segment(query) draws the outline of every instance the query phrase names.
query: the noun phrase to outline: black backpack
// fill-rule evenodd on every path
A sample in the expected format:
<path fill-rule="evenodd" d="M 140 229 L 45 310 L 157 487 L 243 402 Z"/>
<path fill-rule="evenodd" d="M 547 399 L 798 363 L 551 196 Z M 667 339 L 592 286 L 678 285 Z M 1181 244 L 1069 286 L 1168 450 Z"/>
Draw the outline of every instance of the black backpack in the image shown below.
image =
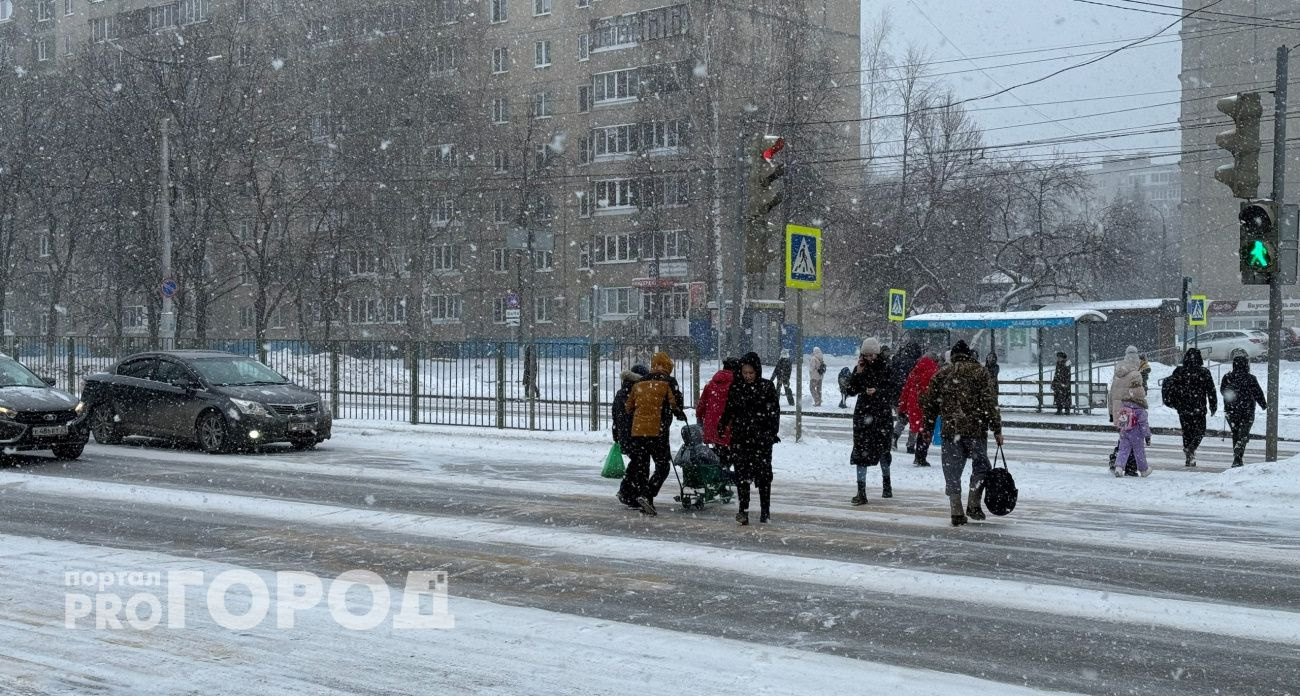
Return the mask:
<path fill-rule="evenodd" d="M 1006 458 L 1000 446 L 994 458 L 994 468 L 984 477 L 984 503 L 989 512 L 996 516 L 1005 516 L 1014 510 L 1018 499 L 1018 490 L 1015 485 L 1014 479 L 1007 467 Z M 1003 468 L 995 467 L 999 458 Z"/>

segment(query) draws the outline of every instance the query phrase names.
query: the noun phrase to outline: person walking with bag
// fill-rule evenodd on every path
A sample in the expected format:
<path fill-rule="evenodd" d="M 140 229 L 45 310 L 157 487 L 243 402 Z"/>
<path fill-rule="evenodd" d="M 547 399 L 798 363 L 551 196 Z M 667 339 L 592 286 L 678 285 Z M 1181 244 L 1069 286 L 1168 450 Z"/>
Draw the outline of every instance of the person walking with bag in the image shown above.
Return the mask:
<path fill-rule="evenodd" d="M 991 429 L 998 447 L 1004 444 L 1001 417 L 993 382 L 986 369 L 973 358 L 970 349 L 964 341 L 958 341 L 950 351 L 952 364 L 938 372 L 931 382 L 929 389 L 921 398 L 928 430 L 932 430 L 937 419 L 942 418 L 942 465 L 945 481 L 945 492 L 949 498 L 952 526 L 966 525 L 967 519 L 982 520 L 986 517 L 980 503 L 985 477 L 991 469 L 987 448 L 988 433 Z M 972 461 L 968 505 L 962 508 L 962 479 L 967 458 Z"/>
<path fill-rule="evenodd" d="M 1162 399 L 1165 405 L 1178 411 L 1181 428 L 1186 467 L 1196 467 L 1196 453 L 1206 432 L 1207 410 L 1211 417 L 1217 412 L 1217 397 L 1212 375 L 1205 366 L 1202 355 L 1198 348 L 1189 348 L 1185 354 L 1183 363 L 1162 383 Z"/>
<path fill-rule="evenodd" d="M 1119 443 L 1109 471 L 1117 478 L 1125 476 L 1124 467 L 1117 462 L 1127 462 L 1132 455 L 1139 476 L 1146 477 L 1151 473 L 1145 454 L 1145 447 L 1150 444 L 1151 432 L 1148 419 L 1148 403 L 1136 351 L 1132 350 L 1131 361 L 1128 356 L 1116 365 L 1109 396 L 1109 410 L 1112 422 L 1119 431 Z"/>
<path fill-rule="evenodd" d="M 685 423 L 686 417 L 682 407 L 683 397 L 672 374 L 674 363 L 665 352 L 657 352 L 651 359 L 651 372 L 632 386 L 626 401 L 626 409 L 631 416 L 630 461 L 625 477 L 629 497 L 636 502 L 644 515 L 657 515 L 653 502 L 672 469 L 672 455 L 669 445 L 669 429 L 674 417 Z M 655 465 L 653 477 L 649 473 L 651 459 Z"/>
<path fill-rule="evenodd" d="M 820 407 L 822 403 L 822 392 L 824 376 L 827 370 L 827 365 L 820 347 L 814 347 L 809 362 L 810 386 L 810 392 L 813 399 L 813 407 Z"/>
<path fill-rule="evenodd" d="M 857 482 L 857 494 L 850 502 L 857 507 L 868 503 L 865 486 L 868 468 L 879 464 L 882 468 L 882 498 L 893 498 L 889 468 L 894 422 L 893 409 L 896 399 L 891 400 L 890 370 L 882 355 L 881 345 L 878 339 L 868 337 L 861 345 L 859 359 L 850 376 L 846 394 L 857 397 L 853 421 L 853 448 L 849 462 L 856 468 Z"/>
<path fill-rule="evenodd" d="M 772 447 L 779 442 L 780 408 L 779 396 L 773 382 L 762 378 L 761 358 L 751 351 L 740 360 L 740 379 L 732 384 L 719 426 L 721 430 L 730 432 L 731 440 L 730 448 L 735 472 L 739 509 L 735 519 L 742 526 L 749 524 L 750 482 L 754 483 L 758 490 L 760 501 L 760 523 L 770 522 L 771 485 L 773 480 L 772 459 Z"/>
<path fill-rule="evenodd" d="M 644 365 L 635 365 L 621 374 L 621 388 L 615 394 L 611 409 L 611 414 L 613 425 L 612 433 L 614 442 L 620 449 L 623 454 L 629 454 L 632 446 L 631 438 L 632 416 L 627 410 L 626 403 L 632 387 L 650 372 Z M 634 508 L 640 507 L 636 500 L 636 493 L 631 482 L 625 474 L 617 495 L 618 500 L 625 505 Z"/>
<path fill-rule="evenodd" d="M 1233 460 L 1232 467 L 1240 467 L 1244 465 L 1244 455 L 1254 422 L 1256 405 L 1267 413 L 1268 407 L 1263 391 L 1256 377 L 1250 372 L 1249 359 L 1245 352 L 1238 349 L 1233 351 L 1233 369 L 1222 378 L 1220 388 L 1223 398 L 1224 407 L 1233 438 Z"/>

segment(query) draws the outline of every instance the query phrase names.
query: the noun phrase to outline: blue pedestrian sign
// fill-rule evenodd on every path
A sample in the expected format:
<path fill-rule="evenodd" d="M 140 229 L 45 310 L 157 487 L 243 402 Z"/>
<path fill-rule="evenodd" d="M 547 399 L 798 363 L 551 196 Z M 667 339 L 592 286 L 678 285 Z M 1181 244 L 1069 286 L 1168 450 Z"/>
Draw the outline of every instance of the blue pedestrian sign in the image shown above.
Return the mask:
<path fill-rule="evenodd" d="M 1208 326 L 1208 300 L 1206 295 L 1194 295 L 1189 298 L 1187 310 L 1188 325 L 1193 326 Z"/>
<path fill-rule="evenodd" d="M 786 233 L 786 252 L 785 257 L 786 287 L 802 290 L 820 290 L 822 286 L 822 238 L 820 229 L 787 224 Z"/>
<path fill-rule="evenodd" d="M 160 289 L 161 293 L 164 298 L 171 299 L 175 297 L 179 291 L 179 284 L 176 280 L 168 278 L 161 282 Z"/>

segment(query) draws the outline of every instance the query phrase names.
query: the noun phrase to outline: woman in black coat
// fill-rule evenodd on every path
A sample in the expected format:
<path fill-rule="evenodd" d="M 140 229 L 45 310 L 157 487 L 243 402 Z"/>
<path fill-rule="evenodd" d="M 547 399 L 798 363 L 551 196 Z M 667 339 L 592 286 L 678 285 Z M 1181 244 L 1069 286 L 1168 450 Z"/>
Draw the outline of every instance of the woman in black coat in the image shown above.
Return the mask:
<path fill-rule="evenodd" d="M 1245 351 L 1233 351 L 1233 370 L 1223 376 L 1220 386 L 1226 416 L 1232 432 L 1234 457 L 1232 467 L 1241 467 L 1244 463 L 1244 453 L 1250 439 L 1250 434 L 1254 422 L 1256 405 L 1267 413 L 1268 406 L 1262 389 L 1256 377 L 1250 372 L 1249 359 Z"/>
<path fill-rule="evenodd" d="M 731 428 L 730 452 L 736 476 L 739 508 L 736 519 L 740 525 L 748 525 L 749 488 L 751 480 L 758 489 L 760 500 L 760 522 L 765 523 L 770 520 L 770 501 L 772 478 L 772 446 L 779 441 L 780 408 L 778 395 L 774 383 L 761 377 L 762 369 L 759 356 L 752 352 L 741 358 L 740 379 L 732 383 L 719 427 L 720 432 Z"/>
<path fill-rule="evenodd" d="M 857 494 L 852 500 L 852 505 L 865 505 L 867 500 L 865 487 L 867 468 L 878 464 L 882 466 L 882 497 L 892 498 L 892 491 L 889 468 L 891 463 L 890 453 L 894 422 L 892 407 L 897 398 L 891 388 L 891 373 L 888 365 L 881 355 L 881 347 L 878 339 L 870 338 L 862 343 L 859 360 L 850 377 L 847 394 L 858 397 L 854 414 L 854 443 L 850 461 L 857 469 Z"/>

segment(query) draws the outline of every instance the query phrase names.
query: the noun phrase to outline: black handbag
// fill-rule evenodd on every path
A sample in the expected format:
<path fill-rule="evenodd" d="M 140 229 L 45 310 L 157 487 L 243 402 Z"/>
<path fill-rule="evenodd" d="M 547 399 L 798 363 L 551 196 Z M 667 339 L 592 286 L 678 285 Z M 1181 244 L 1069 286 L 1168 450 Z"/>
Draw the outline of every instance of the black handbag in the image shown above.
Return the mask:
<path fill-rule="evenodd" d="M 991 470 L 984 478 L 984 501 L 986 509 L 995 516 L 1006 516 L 1014 510 L 1018 499 L 1018 490 L 1015 485 L 1015 481 L 1008 468 L 1005 456 L 1001 447 L 998 447 Z M 997 459 L 1001 460 L 1002 468 L 997 468 Z"/>

